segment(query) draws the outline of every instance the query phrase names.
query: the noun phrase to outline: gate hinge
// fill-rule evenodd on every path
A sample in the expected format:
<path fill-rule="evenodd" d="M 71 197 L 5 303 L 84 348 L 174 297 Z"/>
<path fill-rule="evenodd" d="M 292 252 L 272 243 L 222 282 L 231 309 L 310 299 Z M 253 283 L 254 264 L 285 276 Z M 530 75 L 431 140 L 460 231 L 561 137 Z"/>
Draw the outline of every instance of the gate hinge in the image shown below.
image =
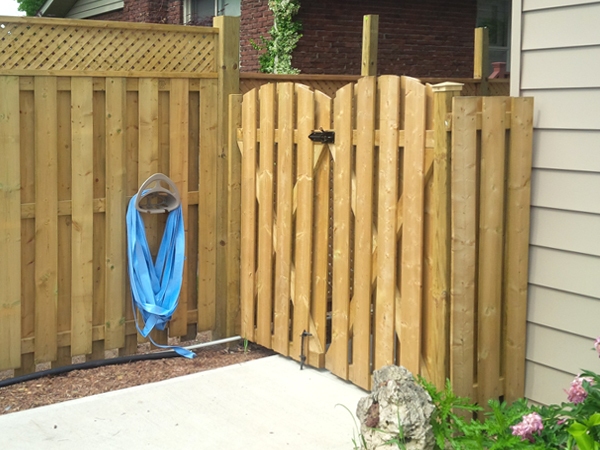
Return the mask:
<path fill-rule="evenodd" d="M 313 142 L 317 142 L 325 144 L 334 143 L 335 141 L 335 131 L 329 130 L 330 131 L 320 130 L 315 130 L 308 136 Z"/>

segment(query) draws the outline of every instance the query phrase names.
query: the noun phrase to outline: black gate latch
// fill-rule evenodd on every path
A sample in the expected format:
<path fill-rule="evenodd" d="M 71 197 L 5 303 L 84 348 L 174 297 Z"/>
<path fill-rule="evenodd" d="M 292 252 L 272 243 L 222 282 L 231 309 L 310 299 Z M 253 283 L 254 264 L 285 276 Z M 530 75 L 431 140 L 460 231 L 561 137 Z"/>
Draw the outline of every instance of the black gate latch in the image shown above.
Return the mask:
<path fill-rule="evenodd" d="M 315 130 L 308 136 L 313 142 L 317 142 L 325 144 L 334 143 L 335 141 L 335 131 L 326 131 L 322 129 L 320 130 Z"/>
<path fill-rule="evenodd" d="M 301 352 L 300 359 L 301 361 L 300 370 L 302 370 L 304 365 L 307 358 L 304 354 L 304 342 L 306 337 L 309 337 L 313 335 L 309 333 L 304 330 L 302 334 L 301 335 Z"/>

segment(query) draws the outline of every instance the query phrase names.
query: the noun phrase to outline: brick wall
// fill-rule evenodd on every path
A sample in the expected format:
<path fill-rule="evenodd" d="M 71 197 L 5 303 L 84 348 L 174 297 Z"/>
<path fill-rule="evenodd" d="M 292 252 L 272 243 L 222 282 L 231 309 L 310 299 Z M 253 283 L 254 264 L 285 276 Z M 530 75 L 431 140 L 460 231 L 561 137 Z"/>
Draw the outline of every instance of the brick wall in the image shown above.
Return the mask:
<path fill-rule="evenodd" d="M 260 36 L 269 37 L 268 31 L 272 28 L 273 22 L 272 12 L 268 9 L 268 0 L 242 0 L 241 5 L 240 44 L 240 48 L 241 52 L 240 57 L 240 70 L 247 72 L 258 72 L 260 68 L 258 60 L 259 55 L 259 51 L 253 49 L 250 39 L 260 42 Z M 301 9 L 307 0 L 301 0 L 302 4 Z"/>
<path fill-rule="evenodd" d="M 380 74 L 410 75 L 424 77 L 472 77 L 473 51 L 473 39 L 476 16 L 476 0 L 415 0 L 411 1 L 383 0 L 368 2 L 361 0 L 301 0 L 301 8 L 297 17 L 303 24 L 303 35 L 293 55 L 292 65 L 307 74 L 360 74 L 362 41 L 362 24 L 364 14 L 379 14 L 379 37 L 378 70 Z M 244 0 L 242 4 L 241 21 L 241 71 L 258 71 L 258 52 L 252 49 L 249 40 L 267 32 L 272 27 L 272 17 L 267 5 L 268 0 Z"/>

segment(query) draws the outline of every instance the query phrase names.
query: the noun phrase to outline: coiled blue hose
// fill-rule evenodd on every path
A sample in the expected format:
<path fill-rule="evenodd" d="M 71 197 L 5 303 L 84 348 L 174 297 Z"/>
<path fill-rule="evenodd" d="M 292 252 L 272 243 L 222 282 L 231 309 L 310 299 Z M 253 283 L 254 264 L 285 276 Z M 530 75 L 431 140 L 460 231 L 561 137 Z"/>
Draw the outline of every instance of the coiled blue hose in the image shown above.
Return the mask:
<path fill-rule="evenodd" d="M 181 290 L 185 255 L 185 234 L 181 205 L 170 212 L 167 221 L 156 262 L 152 260 L 145 233 L 144 222 L 139 212 L 135 207 L 136 194 L 130 201 L 126 218 L 128 243 L 127 247 L 128 259 L 128 268 L 132 294 L 132 298 L 136 328 L 142 336 L 147 337 L 154 327 L 163 330 L 177 308 L 179 296 Z M 150 336 L 150 341 L 158 347 L 171 348 L 182 356 L 193 359 L 194 353 L 177 346 L 167 346 L 156 344 Z M 137 320 L 136 307 L 140 311 L 144 321 L 144 327 L 141 331 Z"/>

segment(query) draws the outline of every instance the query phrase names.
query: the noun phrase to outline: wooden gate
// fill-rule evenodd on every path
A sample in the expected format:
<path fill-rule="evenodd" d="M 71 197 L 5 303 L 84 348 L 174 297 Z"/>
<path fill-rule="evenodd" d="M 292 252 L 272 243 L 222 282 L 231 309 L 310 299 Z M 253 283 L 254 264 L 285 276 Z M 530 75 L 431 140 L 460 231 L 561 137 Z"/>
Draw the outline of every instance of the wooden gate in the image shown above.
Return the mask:
<path fill-rule="evenodd" d="M 532 112 L 530 99 L 454 97 L 461 85 L 426 85 L 405 76 L 366 77 L 337 91 L 334 101 L 321 92 L 293 83 L 270 84 L 233 98 L 233 111 L 241 111 L 241 128 L 234 134 L 242 154 L 241 183 L 241 284 L 242 336 L 298 360 L 301 356 L 303 331 L 309 332 L 303 348 L 309 362 L 369 390 L 372 371 L 389 364 L 399 364 L 440 384 L 449 376 L 462 394 L 481 399 L 509 395 L 504 383 L 522 388 L 524 375 L 524 346 L 528 221 Z M 314 142 L 307 136 L 317 130 L 335 130 L 334 143 Z M 476 378 L 478 373 L 486 373 L 486 380 Z M 511 371 L 504 370 L 510 360 Z"/>

